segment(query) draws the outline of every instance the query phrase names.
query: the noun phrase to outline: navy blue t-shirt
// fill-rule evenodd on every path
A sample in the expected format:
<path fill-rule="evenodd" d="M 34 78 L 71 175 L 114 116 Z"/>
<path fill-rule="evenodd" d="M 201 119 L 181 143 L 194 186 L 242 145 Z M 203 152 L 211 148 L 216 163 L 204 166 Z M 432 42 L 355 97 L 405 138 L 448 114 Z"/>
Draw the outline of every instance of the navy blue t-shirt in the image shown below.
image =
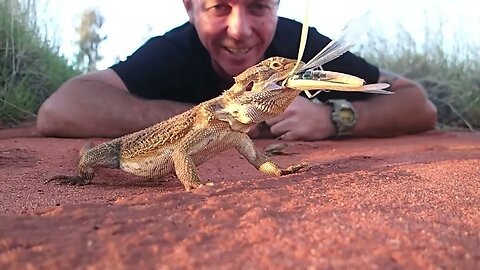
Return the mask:
<path fill-rule="evenodd" d="M 227 83 L 214 71 L 209 53 L 201 43 L 193 25 L 188 22 L 160 36 L 154 37 L 149 40 L 124 61 L 117 63 L 111 67 L 119 76 L 132 94 L 148 99 L 164 99 L 197 104 L 217 96 L 233 84 L 233 80 Z M 285 18 L 279 17 L 276 32 L 272 41 L 265 54 L 265 58 L 273 56 L 278 56 L 295 59 L 298 54 L 301 32 L 301 23 Z M 323 66 L 325 70 L 342 72 L 363 78 L 367 83 L 377 83 L 379 76 L 379 69 L 351 53 L 348 52 Z M 306 62 L 313 57 L 330 42 L 330 39 L 321 34 L 314 28 L 310 27 L 306 47 L 302 60 Z M 366 99 L 372 94 L 335 92 L 331 91 L 322 93 L 316 97 L 322 101 L 334 98 L 341 98 L 351 100 Z"/>

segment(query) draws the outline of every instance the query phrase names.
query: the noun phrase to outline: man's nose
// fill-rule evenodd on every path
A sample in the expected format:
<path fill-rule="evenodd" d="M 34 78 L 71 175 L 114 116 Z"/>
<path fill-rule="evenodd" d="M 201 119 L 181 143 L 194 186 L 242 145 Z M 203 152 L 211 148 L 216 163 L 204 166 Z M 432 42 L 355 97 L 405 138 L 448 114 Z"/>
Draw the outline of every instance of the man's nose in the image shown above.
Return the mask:
<path fill-rule="evenodd" d="M 245 8 L 239 7 L 234 7 L 228 17 L 228 35 L 236 39 L 241 39 L 250 36 L 252 33 L 252 23 Z"/>

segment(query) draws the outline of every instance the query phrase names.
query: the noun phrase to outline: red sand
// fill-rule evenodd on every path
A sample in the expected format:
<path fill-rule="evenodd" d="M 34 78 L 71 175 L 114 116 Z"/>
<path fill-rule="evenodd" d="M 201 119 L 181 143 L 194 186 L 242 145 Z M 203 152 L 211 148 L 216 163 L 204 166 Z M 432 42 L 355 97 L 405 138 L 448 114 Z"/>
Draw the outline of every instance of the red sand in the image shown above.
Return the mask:
<path fill-rule="evenodd" d="M 117 170 L 99 169 L 92 185 L 80 187 L 43 183 L 45 179 L 58 174 L 74 174 L 76 169 L 77 152 L 85 140 L 37 137 L 34 128 L 0 130 L 0 269 L 232 269 L 314 269 L 318 268 L 419 269 L 477 269 L 480 264 L 480 133 L 431 133 L 387 139 L 355 139 L 343 141 L 293 142 L 283 151 L 288 155 L 272 156 L 280 165 L 285 166 L 307 160 L 313 166 L 308 170 L 291 176 L 273 177 L 260 174 L 234 150 L 225 151 L 199 167 L 201 179 L 214 181 L 214 186 L 186 193 L 176 177 L 165 183 L 137 178 Z M 255 142 L 259 148 L 278 141 L 260 140 Z"/>

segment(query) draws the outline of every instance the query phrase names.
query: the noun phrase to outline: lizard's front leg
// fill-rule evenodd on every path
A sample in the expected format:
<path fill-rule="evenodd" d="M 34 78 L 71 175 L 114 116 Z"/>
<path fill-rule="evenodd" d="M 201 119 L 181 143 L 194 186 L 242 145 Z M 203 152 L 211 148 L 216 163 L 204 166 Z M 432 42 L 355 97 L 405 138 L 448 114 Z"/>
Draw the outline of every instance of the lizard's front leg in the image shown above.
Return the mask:
<path fill-rule="evenodd" d="M 236 147 L 237 151 L 243 156 L 254 166 L 260 171 L 267 174 L 279 176 L 284 175 L 295 173 L 299 171 L 300 169 L 308 167 L 308 163 L 303 163 L 295 165 L 290 166 L 286 169 L 282 169 L 267 157 L 258 151 L 253 142 L 245 133 L 238 132 L 236 135 L 237 146 Z"/>
<path fill-rule="evenodd" d="M 172 158 L 174 165 L 176 174 L 178 178 L 182 183 L 187 191 L 201 187 L 204 185 L 200 180 L 198 176 L 198 172 L 196 167 L 192 158 L 188 153 L 188 151 L 182 148 L 180 148 L 175 150 L 172 154 Z"/>

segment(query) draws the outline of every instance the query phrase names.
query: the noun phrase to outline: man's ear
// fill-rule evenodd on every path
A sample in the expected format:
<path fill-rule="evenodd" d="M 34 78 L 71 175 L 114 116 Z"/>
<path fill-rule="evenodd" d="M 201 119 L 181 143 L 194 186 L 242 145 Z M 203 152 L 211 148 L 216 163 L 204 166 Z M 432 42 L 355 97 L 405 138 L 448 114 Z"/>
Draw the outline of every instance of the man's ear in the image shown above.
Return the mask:
<path fill-rule="evenodd" d="M 191 23 L 193 23 L 193 19 L 194 9 L 193 5 L 192 0 L 183 0 L 183 2 L 185 9 L 186 10 L 189 17 L 190 24 Z"/>

